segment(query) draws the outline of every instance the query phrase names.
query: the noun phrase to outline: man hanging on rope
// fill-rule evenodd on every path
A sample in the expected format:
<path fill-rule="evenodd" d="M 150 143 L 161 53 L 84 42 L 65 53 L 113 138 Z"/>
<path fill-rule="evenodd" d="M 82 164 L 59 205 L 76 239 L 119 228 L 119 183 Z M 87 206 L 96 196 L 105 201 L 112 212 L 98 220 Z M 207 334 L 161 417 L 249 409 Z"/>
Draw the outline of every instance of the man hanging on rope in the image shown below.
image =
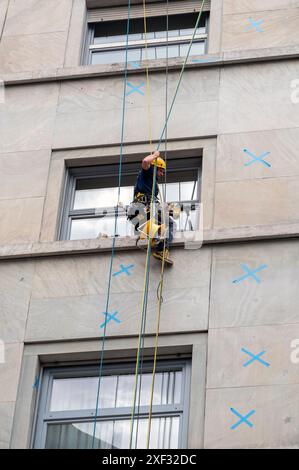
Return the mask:
<path fill-rule="evenodd" d="M 167 208 L 163 213 L 161 204 L 158 197 L 159 193 L 158 181 L 163 177 L 166 169 L 166 163 L 160 156 L 160 152 L 156 151 L 146 157 L 142 161 L 142 168 L 139 172 L 134 190 L 134 200 L 128 210 L 128 218 L 135 226 L 135 230 L 142 230 L 142 226 L 150 220 L 151 216 L 150 209 L 152 197 L 152 191 L 154 185 L 154 194 L 153 198 L 154 208 L 154 221 L 160 228 L 156 234 L 152 244 L 153 250 L 152 254 L 157 259 L 162 261 L 164 256 L 164 262 L 172 266 L 173 262 L 169 257 L 169 246 L 173 238 L 173 220 Z M 163 239 L 159 238 L 161 230 L 165 223 L 166 231 Z M 156 175 L 156 181 L 153 186 L 154 170 L 154 166 L 157 166 Z"/>

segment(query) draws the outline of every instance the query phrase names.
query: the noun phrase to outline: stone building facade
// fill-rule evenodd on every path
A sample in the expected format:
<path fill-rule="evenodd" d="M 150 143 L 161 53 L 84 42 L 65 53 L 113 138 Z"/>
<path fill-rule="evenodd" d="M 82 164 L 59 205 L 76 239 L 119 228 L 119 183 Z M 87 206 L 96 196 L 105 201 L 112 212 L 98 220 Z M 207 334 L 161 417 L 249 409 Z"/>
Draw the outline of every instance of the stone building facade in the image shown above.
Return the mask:
<path fill-rule="evenodd" d="M 160 375 L 181 384 L 179 402 L 157 403 L 157 410 L 166 414 L 162 426 L 174 433 L 165 446 L 192 448 L 299 448 L 299 294 L 298 219 L 299 185 L 299 93 L 299 0 L 211 0 L 205 13 L 209 18 L 205 55 L 190 56 L 168 128 L 168 153 L 173 159 L 200 158 L 200 199 L 203 209 L 203 247 L 189 250 L 177 239 L 172 250 L 175 266 L 165 274 L 158 357 Z M 100 327 L 104 317 L 111 252 L 111 238 L 68 239 L 62 230 L 69 175 L 119 163 L 124 77 L 124 63 L 87 64 L 85 53 L 90 10 L 105 9 L 105 16 L 128 4 L 121 0 L 0 0 L 0 76 L 2 85 L 0 115 L 0 448 L 63 447 L 74 442 L 71 434 L 63 439 L 63 420 L 72 413 L 76 431 L 90 445 L 92 415 L 78 414 L 70 389 L 62 388 L 68 404 L 52 398 L 60 380 L 77 380 L 95 375 L 104 336 Z M 105 374 L 120 381 L 126 372 L 132 375 L 138 341 L 145 255 L 135 245 L 135 239 L 118 237 L 112 272 L 133 264 L 130 276 L 125 272 L 112 278 L 109 309 L 119 315 L 107 323 L 104 360 Z M 144 88 L 130 94 L 126 99 L 124 162 L 135 163 L 150 151 Z M 157 142 L 165 121 L 165 57 L 148 61 L 151 92 L 153 142 Z M 143 350 L 146 372 L 152 365 L 160 265 L 152 259 L 146 327 Z M 169 57 L 169 102 L 173 95 L 185 57 Z M 129 65 L 128 79 L 135 88 L 147 80 L 144 62 Z M 112 409 L 104 420 L 127 422 L 124 410 L 114 416 Z M 152 8 L 161 7 L 161 2 L 147 2 L 149 17 Z M 100 429 L 97 438 L 108 443 L 109 438 Z M 179 2 L 169 2 L 170 12 Z M 137 11 L 140 1 L 132 2 Z M 193 2 L 196 12 L 200 2 Z"/>

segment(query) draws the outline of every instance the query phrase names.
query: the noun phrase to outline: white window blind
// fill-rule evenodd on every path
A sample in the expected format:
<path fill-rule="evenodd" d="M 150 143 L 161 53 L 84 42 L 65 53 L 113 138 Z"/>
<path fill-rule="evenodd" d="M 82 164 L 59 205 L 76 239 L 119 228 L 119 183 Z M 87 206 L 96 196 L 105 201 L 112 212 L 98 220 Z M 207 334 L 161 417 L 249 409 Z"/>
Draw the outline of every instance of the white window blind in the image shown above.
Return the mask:
<path fill-rule="evenodd" d="M 112 7 L 89 9 L 87 17 L 88 23 L 92 23 L 104 21 L 113 21 L 126 19 L 128 15 L 128 8 L 125 6 L 121 6 L 117 7 Z M 171 15 L 199 12 L 202 6 L 202 1 L 198 0 L 181 0 L 169 3 L 168 14 Z M 147 16 L 151 17 L 167 15 L 167 6 L 166 1 L 162 3 L 152 4 L 148 4 L 146 8 Z M 143 4 L 131 5 L 130 19 L 143 17 L 144 13 Z M 211 0 L 205 0 L 203 11 L 209 11 L 211 6 Z"/>

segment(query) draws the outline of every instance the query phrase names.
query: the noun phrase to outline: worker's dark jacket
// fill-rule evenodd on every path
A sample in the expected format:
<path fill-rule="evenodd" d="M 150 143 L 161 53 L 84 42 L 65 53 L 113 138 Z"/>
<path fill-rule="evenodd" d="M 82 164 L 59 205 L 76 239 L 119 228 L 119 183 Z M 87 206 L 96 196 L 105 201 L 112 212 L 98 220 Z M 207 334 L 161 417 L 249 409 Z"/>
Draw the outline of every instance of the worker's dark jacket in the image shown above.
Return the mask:
<path fill-rule="evenodd" d="M 140 171 L 137 178 L 136 184 L 134 190 L 134 197 L 136 197 L 138 193 L 145 194 L 150 202 L 153 187 L 154 167 L 152 164 L 148 170 L 142 169 Z M 158 184 L 157 179 L 156 177 L 155 190 L 155 196 L 157 199 L 158 195 Z"/>
<path fill-rule="evenodd" d="M 150 217 L 150 213 L 149 206 L 151 202 L 151 198 L 153 186 L 154 166 L 151 165 L 148 170 L 141 169 L 138 175 L 134 191 L 134 200 L 127 212 L 128 219 L 135 222 L 135 231 L 137 231 L 139 226 L 146 222 Z M 167 249 L 172 240 L 173 236 L 173 222 L 172 218 L 169 218 L 168 223 L 168 236 L 166 242 L 166 247 Z M 159 191 L 157 178 L 156 180 L 155 187 L 155 200 L 159 205 L 158 197 Z M 163 240 L 156 247 L 156 251 L 163 251 Z M 162 219 L 161 215 L 161 211 L 158 210 L 157 221 L 160 225 Z M 141 216 L 141 219 L 137 221 L 136 215 Z"/>

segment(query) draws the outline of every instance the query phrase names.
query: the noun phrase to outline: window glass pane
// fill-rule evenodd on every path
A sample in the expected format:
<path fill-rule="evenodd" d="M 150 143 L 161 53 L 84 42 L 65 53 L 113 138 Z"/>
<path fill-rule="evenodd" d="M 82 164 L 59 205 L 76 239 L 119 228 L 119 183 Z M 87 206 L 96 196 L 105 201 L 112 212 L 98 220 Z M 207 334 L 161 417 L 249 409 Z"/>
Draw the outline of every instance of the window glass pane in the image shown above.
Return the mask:
<path fill-rule="evenodd" d="M 192 28 L 188 29 L 180 29 L 179 31 L 179 35 L 182 36 L 193 36 L 194 32 L 194 29 Z M 197 29 L 197 33 L 198 35 L 198 31 Z"/>
<path fill-rule="evenodd" d="M 189 28 L 185 29 L 180 29 L 179 32 L 181 36 L 187 36 L 185 35 L 192 36 L 193 36 L 194 30 L 194 28 Z M 205 34 L 206 30 L 206 28 L 205 27 L 201 27 L 196 29 L 196 35 L 201 34 Z M 195 27 L 195 24 L 194 25 Z"/>
<path fill-rule="evenodd" d="M 115 422 L 114 423 L 113 445 L 113 448 L 122 449 L 129 449 L 130 447 L 130 439 L 131 425 L 131 421 L 129 420 L 120 420 Z M 133 425 L 133 429 L 137 427 L 136 426 L 134 422 Z"/>
<path fill-rule="evenodd" d="M 169 202 L 179 201 L 179 183 L 175 182 L 176 183 L 167 183 L 166 188 L 166 201 Z M 165 195 L 165 184 L 161 185 L 163 193 L 161 194 Z"/>
<path fill-rule="evenodd" d="M 85 449 L 92 448 L 92 441 L 94 429 L 94 422 L 84 423 L 56 424 L 50 424 L 47 428 L 46 449 Z M 103 421 L 97 423 L 96 428 L 94 449 L 128 449 L 130 446 L 130 419 L 125 420 Z M 173 417 L 153 417 L 151 422 L 150 445 L 150 449 L 177 449 L 179 445 L 179 416 Z M 146 448 L 148 429 L 148 419 L 134 419 L 132 442 L 132 448 Z M 136 447 L 136 437 L 137 425 L 138 423 L 137 442 Z"/>
<path fill-rule="evenodd" d="M 181 29 L 169 30 L 168 32 L 168 36 L 169 38 L 173 37 L 188 36 L 193 36 L 194 32 L 194 28 L 190 28 L 188 29 Z M 168 38 L 167 37 L 167 31 L 161 31 L 155 33 L 155 38 L 164 39 Z M 197 28 L 196 35 L 203 34 L 205 34 L 205 27 L 201 28 Z M 149 35 L 147 37 L 149 40 Z"/>
<path fill-rule="evenodd" d="M 106 44 L 120 42 L 126 42 L 126 35 L 112 35 L 114 36 L 98 37 L 94 37 L 94 44 Z"/>
<path fill-rule="evenodd" d="M 50 411 L 59 411 L 76 410 L 95 409 L 99 381 L 97 377 L 86 377 L 82 378 L 53 379 L 53 385 L 50 406 Z M 116 392 L 117 386 L 117 376 L 103 376 L 101 379 L 100 389 L 99 406 L 101 408 L 111 408 L 115 407 Z"/>
<path fill-rule="evenodd" d="M 54 379 L 53 384 L 50 405 L 50 411 L 84 410 L 95 409 L 98 386 L 98 377 L 83 377 L 79 378 L 72 378 Z M 135 375 L 104 376 L 101 378 L 99 404 L 99 408 L 131 407 L 133 398 L 135 383 Z M 170 372 L 156 373 L 155 381 L 153 405 L 163 405 L 180 403 L 182 378 L 182 371 L 172 371 Z M 142 374 L 141 387 L 141 394 L 140 405 L 147 406 L 150 402 L 150 398 L 152 382 L 152 374 Z M 140 376 L 137 388 L 139 392 Z"/>
<path fill-rule="evenodd" d="M 124 63 L 125 61 L 125 51 L 123 50 L 116 51 L 114 50 L 110 50 L 112 51 L 100 52 L 93 52 L 91 58 L 92 56 L 92 62 L 91 60 L 92 65 L 102 64 L 117 63 Z"/>
<path fill-rule="evenodd" d="M 172 394 L 172 398 L 167 400 L 170 403 L 175 403 L 177 404 L 181 402 L 181 391 L 183 378 L 182 373 L 181 371 L 176 371 L 178 372 L 173 373 L 173 382 L 174 382 L 172 390 L 173 390 Z"/>
<path fill-rule="evenodd" d="M 91 449 L 92 445 L 94 428 L 94 422 L 89 422 L 87 423 L 80 423 L 62 424 L 48 425 L 47 430 L 46 445 L 46 449 Z M 113 421 L 107 421 L 104 423 L 96 426 L 95 441 L 94 448 L 101 449 L 112 449 L 113 433 Z"/>
<path fill-rule="evenodd" d="M 154 396 L 153 403 L 159 405 L 167 405 L 171 404 L 180 403 L 181 399 L 182 374 L 179 370 L 175 372 L 167 372 L 156 374 L 155 383 Z"/>
<path fill-rule="evenodd" d="M 117 206 L 118 198 L 118 187 L 114 187 L 110 188 L 89 189 L 83 190 L 76 190 L 75 193 L 74 205 L 73 209 L 76 210 L 90 208 L 98 208 L 113 207 Z M 131 186 L 125 186 L 120 188 L 120 202 L 124 205 L 129 205 L 133 198 L 134 188 Z"/>
<path fill-rule="evenodd" d="M 180 185 L 181 197 L 181 201 L 197 200 L 198 199 L 197 188 L 197 182 L 191 181 L 193 182 L 181 182 Z"/>
<path fill-rule="evenodd" d="M 174 29 L 176 30 L 169 30 L 168 32 L 168 36 L 169 38 L 174 37 L 178 37 L 180 34 L 180 30 L 178 29 Z M 165 38 L 167 38 L 167 32 L 165 32 L 164 35 Z"/>
<path fill-rule="evenodd" d="M 142 40 L 146 40 L 148 41 L 156 38 L 156 34 L 158 33 L 154 32 L 151 32 L 147 31 L 145 35 L 145 33 L 142 34 Z"/>
<path fill-rule="evenodd" d="M 107 207 L 117 206 L 118 192 L 118 188 L 114 187 L 114 188 L 93 189 L 85 190 L 80 190 L 75 192 L 74 208 L 75 210 L 80 209 L 86 208 Z"/>
<path fill-rule="evenodd" d="M 167 47 L 165 46 L 149 46 L 147 49 L 147 59 L 149 60 L 162 59 L 167 57 Z M 168 48 L 168 58 L 180 57 L 179 56 L 179 45 L 169 45 Z M 146 53 L 145 49 L 142 49 L 142 60 L 146 60 Z"/>
<path fill-rule="evenodd" d="M 117 43 L 123 48 L 122 50 L 96 51 L 92 53 L 92 64 L 125 63 L 125 49 L 127 25 L 127 20 L 107 22 L 99 22 L 94 24 L 94 45 Z M 141 40 L 145 41 L 145 36 L 149 42 L 152 39 L 158 39 L 165 40 L 167 37 L 167 16 L 155 17 L 148 16 L 147 21 L 147 32 L 146 37 L 144 31 L 144 22 L 143 18 L 131 19 L 130 24 L 129 45 L 131 41 Z M 190 14 L 170 15 L 168 21 L 168 37 L 183 37 L 193 35 L 194 29 L 198 15 L 196 12 Z M 128 61 L 136 61 L 145 60 L 144 46 L 139 48 L 129 49 L 128 57 Z M 180 49 L 177 45 L 170 46 L 168 51 L 169 57 L 185 56 L 189 46 L 185 46 Z M 148 59 L 162 58 L 166 58 L 166 48 L 161 48 L 157 49 L 153 47 L 147 54 Z M 203 13 L 196 34 L 202 34 L 206 32 L 206 22 L 207 14 Z M 191 50 L 191 54 L 200 54 L 204 53 L 204 49 L 203 42 L 201 46 L 194 44 Z"/>
<path fill-rule="evenodd" d="M 146 51 L 145 47 L 141 47 L 137 49 L 130 49 L 128 53 L 128 62 L 133 61 L 162 59 L 167 57 L 167 46 L 148 46 Z M 92 52 L 92 64 L 124 63 L 125 63 L 125 50 L 111 50 L 103 52 Z M 177 45 L 168 45 L 168 58 L 182 57 L 186 56 L 189 48 L 189 43 L 185 44 Z M 200 55 L 205 53 L 205 41 L 194 43 L 193 44 L 190 51 L 190 55 Z"/>
<path fill-rule="evenodd" d="M 182 374 L 180 371 L 173 372 L 156 373 L 155 380 L 153 404 L 158 405 L 180 403 Z M 134 396 L 135 380 L 135 375 L 121 375 L 119 378 L 116 403 L 116 407 L 127 407 L 132 406 Z M 138 379 L 136 403 L 140 403 L 141 406 L 147 406 L 150 402 L 150 398 L 152 382 L 152 374 L 143 374 L 141 380 L 141 390 L 140 401 L 139 400 L 140 375 Z"/>
<path fill-rule="evenodd" d="M 156 38 L 161 38 L 166 39 L 167 37 L 167 31 L 159 31 L 161 32 L 156 32 L 155 35 Z M 168 33 L 168 37 L 178 37 L 179 35 L 179 30 L 177 29 L 175 30 L 169 30 Z"/>
<path fill-rule="evenodd" d="M 126 41 L 127 23 L 127 19 L 123 20 L 100 22 L 94 24 L 94 39 L 95 43 L 117 42 L 118 41 L 122 42 Z M 179 30 L 183 31 L 185 30 L 193 34 L 194 29 L 198 17 L 198 13 L 191 13 L 175 15 L 169 15 L 168 20 L 168 27 L 170 34 L 177 34 Z M 167 19 L 166 15 L 157 17 L 151 17 L 148 11 L 147 18 L 147 30 L 148 36 L 150 39 L 151 33 L 166 34 L 167 26 Z M 130 26 L 129 39 L 141 39 L 144 32 L 144 18 L 136 18 L 130 20 Z M 199 27 L 197 32 L 203 32 L 205 28 L 207 13 L 203 13 L 201 17 Z"/>
<path fill-rule="evenodd" d="M 94 400 L 96 396 L 96 378 L 73 378 L 71 379 L 53 379 L 53 385 L 50 406 L 50 411 L 77 410 L 94 408 Z"/>
<path fill-rule="evenodd" d="M 179 446 L 179 417 L 161 417 L 163 418 L 152 417 L 151 425 L 149 449 L 177 449 Z M 148 427 L 148 419 L 138 418 L 140 419 L 135 419 L 133 427 L 132 448 L 145 449 L 147 445 Z M 130 442 L 130 421 L 117 421 L 115 428 L 115 434 L 113 443 L 115 448 L 129 448 Z M 136 437 L 136 432 L 137 434 L 137 440 Z"/>
<path fill-rule="evenodd" d="M 201 55 L 205 53 L 205 42 L 203 41 L 199 42 L 197 42 L 192 44 L 190 52 L 190 55 Z M 180 56 L 186 56 L 188 52 L 189 46 L 189 44 L 181 44 L 180 47 Z"/>
<path fill-rule="evenodd" d="M 141 60 L 154 60 L 157 58 L 156 47 L 147 47 L 147 49 L 144 48 L 140 49 L 141 53 Z"/>
<path fill-rule="evenodd" d="M 129 205 L 132 201 L 134 197 L 134 187 L 130 186 L 126 186 L 128 187 L 121 187 L 120 190 L 120 203 L 122 203 L 124 205 Z"/>
<path fill-rule="evenodd" d="M 141 48 L 138 48 L 134 49 L 129 49 L 128 52 L 128 62 L 135 61 L 140 61 L 141 59 Z M 123 61 L 124 63 L 125 61 L 125 57 Z"/>
<path fill-rule="evenodd" d="M 162 59 L 167 57 L 167 46 L 149 46 L 147 49 L 147 56 L 148 60 Z M 168 58 L 172 58 L 185 56 L 188 52 L 189 44 L 185 44 L 181 45 L 168 45 Z M 204 42 L 202 42 L 193 44 L 191 48 L 190 55 L 197 55 L 204 54 Z M 142 60 L 146 60 L 146 54 L 145 49 L 142 49 Z"/>
<path fill-rule="evenodd" d="M 110 237 L 114 236 L 115 225 L 114 210 L 117 204 L 118 196 L 118 190 L 117 165 L 111 165 L 112 166 L 104 171 L 109 172 L 109 179 L 102 176 L 99 168 L 97 169 L 93 177 L 76 177 L 76 186 L 73 205 L 69 210 L 82 211 L 77 215 L 71 212 L 67 212 L 70 219 L 70 239 L 72 240 L 97 238 L 100 234 Z M 198 202 L 198 185 L 197 181 L 200 164 L 200 159 L 195 159 L 191 158 L 186 160 L 186 164 L 182 159 L 168 161 L 167 184 L 166 197 L 164 189 L 166 184 L 159 183 L 161 193 L 167 202 L 179 202 L 190 201 L 193 193 L 193 200 Z M 124 175 L 123 183 L 127 185 L 120 188 L 120 196 L 119 201 L 122 207 L 119 211 L 116 236 L 126 236 L 131 237 L 137 234 L 134 229 L 134 225 L 127 220 L 126 213 L 126 209 L 133 200 L 134 186 L 139 167 L 139 164 L 134 164 L 134 167 L 130 167 L 130 173 Z M 186 219 L 182 213 L 181 222 Z M 196 178 L 196 187 L 193 186 Z"/>
<path fill-rule="evenodd" d="M 113 50 L 98 52 L 92 52 L 92 64 L 100 64 L 121 63 L 125 63 L 126 59 L 126 53 L 124 49 L 120 50 Z M 141 48 L 136 49 L 128 49 L 128 62 L 133 61 L 141 61 Z"/>
<path fill-rule="evenodd" d="M 168 47 L 168 58 L 178 57 L 179 55 L 179 46 L 177 45 L 171 45 L 169 46 Z M 157 58 L 166 58 L 167 56 L 167 49 L 166 45 L 165 47 L 161 46 L 163 47 L 157 47 Z"/>
<path fill-rule="evenodd" d="M 141 33 L 137 33 L 139 34 L 129 34 L 129 42 L 131 41 L 142 40 L 143 38 L 143 34 Z"/>
<path fill-rule="evenodd" d="M 99 218 L 73 219 L 71 223 L 71 231 L 70 238 L 71 240 L 86 239 L 92 239 L 97 238 L 100 234 L 110 236 L 114 236 L 115 225 L 115 221 L 114 217 L 104 216 L 106 217 Z M 118 217 L 117 223 L 117 227 L 116 236 L 132 236 L 134 232 L 134 228 L 132 224 L 124 217 Z"/>
<path fill-rule="evenodd" d="M 173 371 L 171 372 L 156 373 L 155 381 L 154 394 L 153 405 L 168 405 L 177 403 L 177 404 L 181 402 L 182 371 Z M 151 379 L 150 381 L 150 388 L 151 386 Z"/>
<path fill-rule="evenodd" d="M 117 205 L 118 195 L 118 188 L 102 188 L 100 189 L 78 190 L 75 193 L 74 206 L 74 210 L 90 208 L 97 208 L 114 207 Z M 198 200 L 197 186 L 198 187 L 197 181 L 185 181 L 187 182 L 175 183 L 167 183 L 166 195 L 168 201 L 181 201 Z M 126 187 L 121 187 L 120 192 L 120 201 L 124 206 L 128 206 L 133 199 L 134 188 L 131 185 Z M 165 184 L 160 184 L 160 189 L 164 196 Z M 179 196 L 179 184 L 180 186 L 180 199 Z"/>
<path fill-rule="evenodd" d="M 134 34 L 129 34 L 129 38 L 128 41 L 130 46 L 131 41 L 150 40 L 156 38 L 162 38 L 166 37 L 166 30 L 161 32 L 147 32 L 146 34 L 142 33 Z M 96 45 L 116 43 L 122 43 L 122 45 L 127 42 L 127 38 L 125 33 L 125 35 L 117 35 L 102 37 L 94 37 L 94 41 L 93 44 Z M 179 36 L 179 31 L 177 30 L 173 32 L 169 30 L 169 36 Z M 193 35 L 193 29 L 192 32 Z"/>
<path fill-rule="evenodd" d="M 133 375 L 123 375 L 119 377 L 117 395 L 116 403 L 116 407 L 123 407 L 132 406 L 133 396 L 134 398 L 135 376 Z"/>

